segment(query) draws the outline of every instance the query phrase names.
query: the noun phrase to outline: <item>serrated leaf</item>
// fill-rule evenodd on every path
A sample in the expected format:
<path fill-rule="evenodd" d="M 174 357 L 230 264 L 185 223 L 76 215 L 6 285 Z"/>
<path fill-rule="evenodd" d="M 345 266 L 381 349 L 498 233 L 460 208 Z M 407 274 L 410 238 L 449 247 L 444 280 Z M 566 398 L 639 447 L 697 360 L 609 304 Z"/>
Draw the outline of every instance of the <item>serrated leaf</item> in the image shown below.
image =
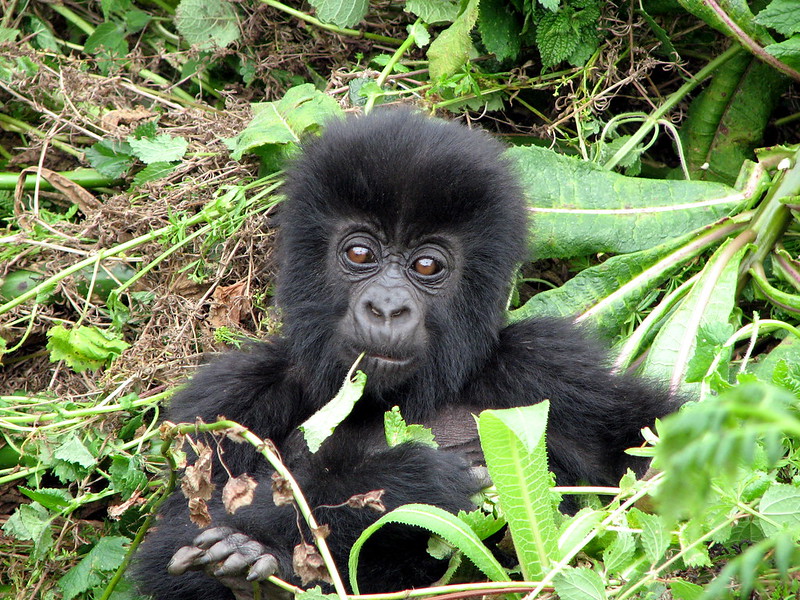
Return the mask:
<path fill-rule="evenodd" d="M 237 14 L 233 4 L 220 0 L 182 0 L 176 9 L 175 18 L 176 28 L 189 44 L 196 45 L 201 48 L 224 47 L 239 39 L 240 35 Z"/>
<path fill-rule="evenodd" d="M 231 156 L 238 161 L 245 152 L 260 151 L 264 148 L 277 148 L 282 151 L 284 146 L 298 143 L 305 134 L 318 131 L 327 119 L 342 116 L 342 109 L 334 99 L 319 91 L 311 83 L 290 88 L 280 101 L 253 104 L 255 116 L 248 126 L 236 137 L 225 140 L 226 145 L 231 149 Z"/>
<path fill-rule="evenodd" d="M 59 488 L 50 488 L 30 489 L 19 485 L 18 490 L 32 500 L 37 502 L 46 508 L 51 510 L 55 510 L 69 506 L 73 499 L 67 490 Z"/>
<path fill-rule="evenodd" d="M 531 146 L 511 148 L 505 154 L 514 164 L 525 190 L 532 218 L 531 235 L 531 254 L 536 258 L 563 258 L 598 253 L 626 253 L 653 247 L 712 223 L 729 214 L 734 213 L 749 201 L 744 194 L 731 187 L 714 182 L 672 181 L 628 177 L 607 170 L 592 163 L 565 156 L 548 149 Z"/>
<path fill-rule="evenodd" d="M 769 27 L 787 37 L 795 33 L 800 32 L 800 7 L 797 0 L 772 0 L 767 6 L 756 15 L 755 22 L 764 26 Z"/>
<path fill-rule="evenodd" d="M 159 163 L 167 163 L 180 160 L 185 154 L 188 148 L 188 141 L 182 137 L 177 137 L 167 134 L 160 134 L 152 138 L 136 138 L 130 135 L 127 140 L 131 148 L 131 153 L 146 164 Z"/>
<path fill-rule="evenodd" d="M 408 0 L 405 5 L 404 10 L 415 14 L 428 24 L 451 23 L 457 18 L 459 11 L 459 2 L 451 0 Z"/>
<path fill-rule="evenodd" d="M 490 410 L 482 412 L 478 420 L 479 434 L 488 470 L 497 490 L 501 507 L 508 522 L 523 575 L 526 580 L 536 580 L 544 575 L 558 555 L 557 532 L 553 517 L 554 509 L 551 493 L 552 477 L 547 467 L 547 457 L 545 447 L 545 432 L 549 402 L 544 401 L 532 406 L 500 410 Z"/>
<path fill-rule="evenodd" d="M 553 13 L 545 13 L 540 19 L 537 27 L 536 38 L 536 44 L 540 53 L 543 67 L 550 67 L 568 58 L 576 48 L 578 43 L 578 38 L 571 26 L 570 12 L 563 10 Z"/>
<path fill-rule="evenodd" d="M 439 35 L 431 44 L 427 52 L 431 80 L 438 80 L 456 73 L 469 59 L 472 43 L 470 35 L 478 16 L 478 0 L 468 0 L 465 8 L 458 16 L 450 27 L 443 31 Z"/>
<path fill-rule="evenodd" d="M 759 514 L 764 517 L 757 522 L 766 536 L 772 536 L 786 528 L 794 528 L 800 526 L 800 489 L 792 485 L 774 483 L 769 487 L 762 497 L 759 506 Z"/>
<path fill-rule="evenodd" d="M 782 42 L 765 46 L 764 49 L 769 53 L 783 62 L 787 65 L 795 69 L 800 69 L 800 35 L 795 35 L 790 38 Z"/>
<path fill-rule="evenodd" d="M 113 571 L 121 565 L 126 553 L 126 545 L 131 541 L 126 538 L 119 536 L 101 537 L 97 543 L 76 566 L 69 570 L 64 576 L 59 579 L 58 584 L 62 591 L 64 600 L 70 600 L 82 593 L 86 592 L 99 585 L 104 581 L 103 573 Z"/>
<path fill-rule="evenodd" d="M 353 545 L 350 553 L 348 566 L 351 586 L 355 594 L 360 593 L 357 578 L 358 561 L 362 546 L 373 534 L 385 524 L 396 523 L 420 527 L 438 535 L 454 547 L 458 548 L 468 559 L 492 581 L 503 581 L 508 579 L 508 575 L 489 550 L 466 524 L 453 515 L 435 506 L 416 504 L 409 504 L 400 507 L 382 517 L 365 529 Z"/>
<path fill-rule="evenodd" d="M 565 570 L 558 574 L 553 581 L 554 588 L 560 600 L 606 600 L 605 584 L 600 575 L 591 569 L 582 567 Z"/>
<path fill-rule="evenodd" d="M 407 30 L 409 34 L 414 36 L 414 43 L 418 48 L 422 48 L 428 45 L 432 39 L 424 23 L 416 22 L 413 24 L 408 26 Z M 408 68 L 398 63 L 395 66 L 395 70 L 401 67 L 406 70 Z M 398 71 L 402 73 L 406 71 Z"/>
<path fill-rule="evenodd" d="M 480 509 L 477 509 L 469 512 L 459 511 L 457 517 L 469 526 L 478 537 L 483 540 L 497 532 L 506 525 L 505 519 L 496 517 L 487 513 Z"/>
<path fill-rule="evenodd" d="M 114 140 L 101 140 L 85 150 L 85 157 L 91 166 L 104 176 L 115 179 L 121 177 L 130 167 L 135 162 L 135 158 L 131 153 L 131 148 L 127 143 Z"/>
<path fill-rule="evenodd" d="M 390 448 L 406 442 L 413 442 L 433 447 L 438 449 L 438 444 L 435 440 L 433 433 L 431 429 L 418 424 L 407 425 L 401 414 L 399 407 L 395 406 L 392 410 L 384 413 L 384 427 L 387 444 Z"/>
<path fill-rule="evenodd" d="M 47 331 L 48 342 L 47 347 L 50 353 L 50 362 L 56 362 L 63 359 L 75 372 L 82 372 L 86 370 L 95 370 L 105 365 L 122 353 L 130 345 L 118 337 L 116 333 L 91 326 L 82 326 L 70 329 L 57 325 Z"/>
<path fill-rule="evenodd" d="M 166 162 L 155 162 L 150 164 L 140 171 L 133 177 L 132 184 L 133 187 L 137 187 L 142 185 L 145 183 L 163 178 L 173 172 L 179 165 Z"/>
<path fill-rule="evenodd" d="M 603 550 L 603 559 L 607 573 L 618 573 L 628 567 L 634 555 L 636 548 L 636 543 L 630 531 L 624 530 L 616 531 L 616 535 L 613 541 Z"/>
<path fill-rule="evenodd" d="M 636 518 L 642 530 L 641 537 L 641 543 L 648 560 L 653 566 L 662 559 L 670 545 L 671 535 L 670 531 L 665 527 L 663 519 L 659 515 L 651 514 L 635 509 Z"/>
<path fill-rule="evenodd" d="M 53 456 L 57 459 L 78 465 L 82 467 L 87 468 L 95 464 L 96 460 L 92 454 L 75 434 L 70 434 L 55 450 Z"/>
<path fill-rule="evenodd" d="M 334 398 L 304 422 L 299 427 L 311 452 L 316 453 L 320 446 L 333 432 L 336 427 L 349 415 L 356 403 L 361 398 L 367 378 L 366 374 L 361 371 L 357 371 L 352 378 L 348 375 Z"/>
<path fill-rule="evenodd" d="M 331 23 L 340 27 L 352 27 L 356 25 L 363 19 L 367 12 L 369 7 L 369 0 L 309 0 L 310 4 L 315 7 L 317 17 L 322 21 L 326 23 Z"/>
<path fill-rule="evenodd" d="M 36 560 L 41 560 L 52 545 L 52 534 L 51 517 L 46 509 L 36 502 L 20 505 L 8 519 L 1 529 L 18 540 L 34 541 L 34 548 L 30 558 Z"/>

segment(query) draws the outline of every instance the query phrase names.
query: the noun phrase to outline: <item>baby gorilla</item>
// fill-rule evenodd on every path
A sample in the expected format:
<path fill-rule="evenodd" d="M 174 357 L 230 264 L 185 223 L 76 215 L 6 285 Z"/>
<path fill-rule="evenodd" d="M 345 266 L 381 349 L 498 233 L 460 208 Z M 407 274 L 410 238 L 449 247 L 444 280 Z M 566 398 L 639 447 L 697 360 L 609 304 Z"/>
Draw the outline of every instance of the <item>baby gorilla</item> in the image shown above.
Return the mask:
<path fill-rule="evenodd" d="M 215 421 L 219 415 L 239 422 L 261 437 L 271 439 L 300 484 L 319 521 L 331 527 L 327 541 L 342 572 L 352 543 L 379 515 L 370 510 L 331 506 L 372 490 L 383 490 L 387 510 L 408 503 L 428 503 L 452 512 L 473 507 L 469 498 L 481 487 L 469 467 L 481 458 L 470 413 L 551 401 L 547 438 L 550 466 L 559 484 L 615 485 L 628 467 L 641 474 L 648 465 L 623 451 L 641 443 L 640 429 L 676 408 L 677 401 L 634 378 L 609 373 L 604 354 L 565 320 L 536 319 L 505 325 L 504 309 L 515 267 L 526 258 L 527 212 L 522 193 L 502 155 L 503 147 L 484 133 L 404 111 L 388 111 L 332 123 L 320 137 L 309 141 L 288 172 L 280 215 L 278 301 L 283 317 L 282 333 L 242 352 L 231 352 L 200 370 L 190 384 L 174 398 L 167 417 L 174 422 Z M 293 507 L 273 505 L 270 466 L 248 445 L 225 440 L 220 444 L 227 471 L 216 462 L 213 474 L 218 489 L 209 504 L 214 526 L 202 532 L 189 520 L 186 499 L 177 491 L 162 508 L 158 524 L 138 554 L 136 573 L 142 591 L 160 599 L 247 598 L 251 588 L 248 579 L 263 579 L 274 573 L 293 582 L 292 549 L 310 534 L 299 530 Z M 366 593 L 431 584 L 442 574 L 445 564 L 426 553 L 428 533 L 411 527 L 394 526 L 381 529 L 361 555 L 359 582 Z M 315 454 L 310 453 L 296 428 L 334 396 L 351 364 L 363 352 L 361 367 L 368 376 L 365 392 L 353 412 Z M 441 449 L 410 443 L 388 448 L 383 435 L 383 414 L 396 404 L 407 421 L 432 425 Z M 252 504 L 227 515 L 218 494 L 229 475 L 250 474 L 258 483 Z"/>

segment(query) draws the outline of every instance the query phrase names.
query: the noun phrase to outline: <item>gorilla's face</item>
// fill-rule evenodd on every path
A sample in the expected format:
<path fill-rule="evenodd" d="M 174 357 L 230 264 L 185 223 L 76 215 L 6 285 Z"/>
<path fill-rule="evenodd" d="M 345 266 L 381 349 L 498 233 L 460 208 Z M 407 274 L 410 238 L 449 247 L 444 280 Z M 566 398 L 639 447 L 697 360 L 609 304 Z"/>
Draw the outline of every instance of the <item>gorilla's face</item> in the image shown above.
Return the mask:
<path fill-rule="evenodd" d="M 447 235 L 403 240 L 398 239 L 406 236 L 390 235 L 363 223 L 353 222 L 342 228 L 331 246 L 331 267 L 348 286 L 348 305 L 337 329 L 338 344 L 341 349 L 340 359 L 349 366 L 363 352 L 360 368 L 367 373 L 369 384 L 373 389 L 387 389 L 397 385 L 419 370 L 427 358 L 428 350 L 435 342 L 427 325 L 435 305 L 445 304 L 460 279 L 457 244 Z"/>

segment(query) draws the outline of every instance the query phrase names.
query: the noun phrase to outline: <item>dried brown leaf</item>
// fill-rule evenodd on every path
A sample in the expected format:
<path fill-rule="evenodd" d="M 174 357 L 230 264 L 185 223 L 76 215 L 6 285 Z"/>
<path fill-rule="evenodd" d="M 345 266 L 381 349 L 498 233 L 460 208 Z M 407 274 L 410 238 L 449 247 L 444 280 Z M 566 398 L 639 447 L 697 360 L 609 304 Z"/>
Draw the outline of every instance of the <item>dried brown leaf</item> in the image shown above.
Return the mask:
<path fill-rule="evenodd" d="M 199 527 L 202 528 L 208 527 L 212 521 L 206 502 L 200 498 L 193 498 L 189 500 L 188 504 L 190 520 Z"/>
<path fill-rule="evenodd" d="M 386 508 L 382 501 L 382 497 L 386 491 L 382 489 L 368 491 L 367 493 L 354 495 L 347 500 L 345 505 L 349 507 L 359 509 L 368 508 L 376 512 L 381 513 L 385 512 Z"/>
<path fill-rule="evenodd" d="M 320 581 L 330 583 L 333 582 L 321 556 L 314 545 L 302 542 L 294 547 L 293 558 L 293 568 L 295 572 L 300 578 L 303 585 L 306 585 L 313 581 Z"/>
<path fill-rule="evenodd" d="M 272 481 L 273 502 L 277 506 L 292 504 L 294 501 L 292 490 L 288 480 L 281 476 L 278 472 L 274 472 L 271 477 Z"/>
<path fill-rule="evenodd" d="M 214 486 L 211 480 L 212 468 L 212 449 L 207 445 L 199 441 L 194 444 L 195 451 L 198 455 L 193 465 L 187 466 L 182 477 L 181 488 L 184 494 L 190 501 L 194 499 L 200 499 L 207 500 L 211 499 Z"/>
<path fill-rule="evenodd" d="M 258 482 L 245 472 L 237 477 L 229 478 L 222 491 L 222 499 L 224 507 L 229 514 L 234 514 L 240 507 L 250 505 L 253 500 L 255 490 Z"/>

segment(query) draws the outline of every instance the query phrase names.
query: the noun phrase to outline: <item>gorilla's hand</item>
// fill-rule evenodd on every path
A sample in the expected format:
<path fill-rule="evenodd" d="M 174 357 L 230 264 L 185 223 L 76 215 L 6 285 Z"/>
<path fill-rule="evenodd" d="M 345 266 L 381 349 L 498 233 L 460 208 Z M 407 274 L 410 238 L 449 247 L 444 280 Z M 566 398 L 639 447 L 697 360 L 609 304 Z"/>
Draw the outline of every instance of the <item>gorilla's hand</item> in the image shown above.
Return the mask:
<path fill-rule="evenodd" d="M 279 566 L 277 560 L 268 550 L 266 546 L 244 534 L 228 527 L 213 527 L 204 531 L 195 538 L 190 546 L 181 547 L 172 557 L 167 567 L 168 572 L 172 575 L 180 575 L 190 570 L 202 570 L 232 590 L 237 600 L 252 600 L 254 596 L 253 589 L 253 582 L 265 582 L 269 576 L 276 574 Z M 264 596 L 272 600 L 279 600 L 288 597 L 288 593 L 273 585 L 269 584 L 262 587 Z"/>

